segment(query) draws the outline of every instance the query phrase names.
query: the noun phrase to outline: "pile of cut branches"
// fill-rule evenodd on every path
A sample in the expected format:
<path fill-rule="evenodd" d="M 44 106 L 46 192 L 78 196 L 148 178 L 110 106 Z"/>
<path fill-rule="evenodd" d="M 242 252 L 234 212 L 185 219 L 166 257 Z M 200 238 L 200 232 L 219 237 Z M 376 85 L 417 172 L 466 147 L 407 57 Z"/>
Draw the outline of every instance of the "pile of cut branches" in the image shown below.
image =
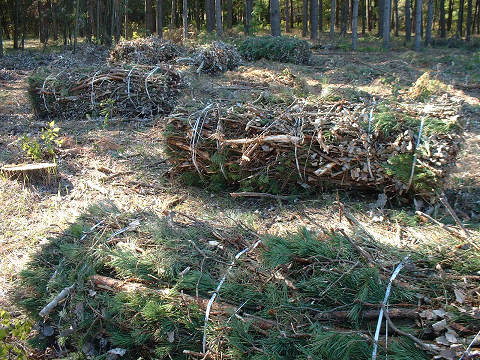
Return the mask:
<path fill-rule="evenodd" d="M 193 58 L 194 64 L 197 68 L 197 73 L 201 72 L 206 73 L 222 72 L 235 69 L 241 64 L 241 58 L 235 46 L 227 44 L 221 41 L 215 41 L 210 44 L 194 49 L 195 53 Z"/>
<path fill-rule="evenodd" d="M 278 194 L 298 192 L 299 188 L 312 189 L 331 185 L 344 188 L 378 189 L 390 193 L 409 193 L 430 196 L 438 189 L 449 167 L 454 164 L 455 157 L 459 149 L 460 138 L 455 132 L 458 127 L 458 106 L 438 104 L 428 106 L 427 110 L 416 105 L 399 105 L 391 104 L 374 109 L 364 103 L 353 103 L 344 100 L 334 103 L 298 104 L 268 108 L 250 104 L 238 104 L 226 109 L 220 109 L 219 104 L 211 104 L 193 114 L 179 109 L 168 117 L 167 142 L 175 172 L 184 174 L 184 178 L 191 183 L 206 183 L 220 188 L 226 185 L 240 187 L 245 191 L 260 191 Z"/>
<path fill-rule="evenodd" d="M 155 65 L 173 60 L 179 56 L 183 51 L 173 42 L 169 40 L 164 40 L 154 36 L 150 36 L 150 37 L 133 40 L 124 40 L 117 44 L 110 54 L 109 62 L 113 64 L 123 63 L 149 65 Z"/>
<path fill-rule="evenodd" d="M 42 116 L 62 117 L 72 119 L 82 119 L 88 114 L 93 117 L 101 115 L 105 117 L 121 116 L 148 117 L 158 114 L 167 114 L 174 108 L 181 84 L 179 73 L 167 67 L 157 67 L 135 66 L 128 68 L 112 68 L 106 67 L 98 70 L 90 68 L 78 68 L 52 72 L 46 69 L 40 69 L 30 77 L 30 90 L 37 112 Z"/>
<path fill-rule="evenodd" d="M 374 330 L 382 305 L 389 305 L 388 313 L 391 324 L 401 322 L 403 331 L 388 332 L 388 338 L 380 336 L 377 356 L 395 359 L 429 359 L 423 350 L 437 354 L 446 348 L 439 345 L 455 343 L 454 353 L 465 351 L 458 339 L 468 344 L 480 327 L 475 277 L 468 277 L 478 263 L 478 254 L 474 249 L 456 250 L 454 257 L 439 253 L 439 246 L 432 246 L 432 252 L 414 254 L 403 269 L 398 265 L 407 253 L 374 241 L 368 230 L 355 227 L 349 236 L 343 229 L 327 232 L 300 231 L 285 237 L 275 236 L 260 237 L 242 224 L 209 223 L 186 214 L 173 212 L 161 219 L 145 213 L 125 214 L 110 204 L 100 204 L 93 207 L 62 236 L 52 239 L 32 261 L 23 274 L 24 305 L 38 322 L 32 343 L 41 348 L 52 347 L 59 356 L 114 357 L 121 353 L 124 359 L 152 358 L 165 359 L 190 357 L 217 359 L 371 359 Z M 389 281 L 396 268 L 400 271 L 395 282 Z M 391 286 L 390 296 L 385 300 L 386 289 Z M 457 308 L 444 305 L 457 301 Z M 439 265 L 452 267 L 447 273 Z M 454 248 L 444 243 L 443 251 Z M 344 208 L 343 213 L 353 218 Z"/>

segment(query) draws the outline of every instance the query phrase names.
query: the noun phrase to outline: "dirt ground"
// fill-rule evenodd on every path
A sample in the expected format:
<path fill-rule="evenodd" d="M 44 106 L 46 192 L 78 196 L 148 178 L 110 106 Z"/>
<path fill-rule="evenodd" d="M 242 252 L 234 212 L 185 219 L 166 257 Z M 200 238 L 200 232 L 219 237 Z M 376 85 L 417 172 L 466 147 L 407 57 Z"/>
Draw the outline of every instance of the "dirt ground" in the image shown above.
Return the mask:
<path fill-rule="evenodd" d="M 414 204 L 407 204 L 402 208 L 390 201 L 383 212 L 374 209 L 377 195 L 345 190 L 322 192 L 312 196 L 288 201 L 260 198 L 231 198 L 228 189 L 219 193 L 184 186 L 172 175 L 165 149 L 163 118 L 158 117 L 150 121 L 143 122 L 112 118 L 106 125 L 103 119 L 55 120 L 64 141 L 56 157 L 60 181 L 54 185 L 27 185 L 0 177 L 0 246 L 0 307 L 16 313 L 18 274 L 38 247 L 48 242 L 49 237 L 60 234 L 93 204 L 105 200 L 112 201 L 123 212 L 149 211 L 161 217 L 166 208 L 186 213 L 217 226 L 232 220 L 242 221 L 260 234 L 283 234 L 303 226 L 313 229 L 347 227 L 346 219 L 338 216 L 337 196 L 341 199 L 376 239 L 401 246 L 417 243 L 426 238 L 441 243 L 446 234 L 435 225 L 424 223 L 404 232 L 404 236 L 399 242 L 394 214 L 401 212 L 414 216 Z M 338 50 L 315 50 L 312 65 L 296 65 L 262 61 L 244 64 L 236 70 L 219 75 L 196 74 L 186 68 L 182 69 L 187 85 L 178 106 L 182 107 L 194 102 L 205 103 L 211 99 L 223 99 L 226 103 L 255 100 L 263 92 L 283 98 L 318 95 L 330 91 L 341 91 L 347 87 L 370 93 L 380 101 L 386 97 L 390 98 L 410 87 L 425 71 L 446 85 L 449 95 L 463 100 L 464 144 L 445 191 L 452 206 L 458 209 L 461 219 L 469 225 L 474 239 L 479 238 L 480 192 L 480 81 L 478 77 L 480 62 L 479 54 L 456 49 L 429 49 L 419 53 L 404 51 L 355 53 Z M 0 70 L 0 165 L 26 162 L 25 154 L 19 146 L 19 140 L 25 133 L 37 137 L 50 120 L 38 118 L 29 102 L 28 77 L 32 69 L 20 66 L 12 70 Z M 442 204 L 433 204 L 438 209 Z"/>

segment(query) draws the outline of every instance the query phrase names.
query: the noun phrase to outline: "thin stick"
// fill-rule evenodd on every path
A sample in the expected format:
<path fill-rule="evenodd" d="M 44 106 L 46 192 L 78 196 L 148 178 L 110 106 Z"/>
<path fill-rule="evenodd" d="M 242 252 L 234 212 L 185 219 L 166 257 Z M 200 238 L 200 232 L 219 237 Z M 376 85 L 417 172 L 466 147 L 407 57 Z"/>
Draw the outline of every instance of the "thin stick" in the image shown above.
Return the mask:
<path fill-rule="evenodd" d="M 275 195 L 267 193 L 249 192 L 234 192 L 229 194 L 231 195 L 229 196 L 236 197 L 262 197 L 271 198 L 279 200 L 291 200 L 298 196 L 287 196 Z"/>
<path fill-rule="evenodd" d="M 421 139 L 424 123 L 425 116 L 422 116 L 420 126 L 417 142 L 416 146 L 414 150 L 414 154 L 413 158 L 412 165 L 411 173 L 409 181 L 407 185 L 406 192 L 408 192 L 412 184 L 414 174 L 415 166 L 417 160 L 416 151 L 420 145 Z"/>
<path fill-rule="evenodd" d="M 74 289 L 77 286 L 74 284 L 69 287 L 64 288 L 56 297 L 39 312 L 39 316 L 43 318 L 44 317 L 52 310 L 57 306 L 59 302 L 66 298 Z"/>
<path fill-rule="evenodd" d="M 464 353 L 459 360 L 461 360 L 465 357 L 464 356 L 468 354 L 470 349 L 472 346 L 476 341 L 480 334 L 480 330 L 472 341 L 467 348 Z"/>
<path fill-rule="evenodd" d="M 102 224 L 105 220 L 102 220 L 90 228 L 87 232 L 85 232 L 79 240 L 79 241 L 83 241 L 95 228 Z"/>
<path fill-rule="evenodd" d="M 461 239 L 465 239 L 465 236 L 454 230 L 450 228 L 445 224 L 444 224 L 433 218 L 431 216 L 420 211 L 416 211 L 416 214 L 422 217 L 424 217 L 426 218 L 433 223 L 439 226 L 443 229 L 449 232 L 453 235 Z"/>
<path fill-rule="evenodd" d="M 225 272 L 216 289 L 209 301 L 206 309 L 205 316 L 204 330 L 202 344 L 202 352 L 204 353 L 206 352 L 207 328 L 211 308 L 213 303 L 219 292 L 221 287 L 225 281 L 228 274 L 234 266 L 236 261 L 245 253 L 254 250 L 262 240 L 258 239 L 252 246 L 248 247 L 236 254 L 232 262 Z"/>
<path fill-rule="evenodd" d="M 106 241 L 106 243 L 110 243 L 113 242 L 113 238 L 118 235 L 125 232 L 140 226 L 140 221 L 138 220 L 134 220 L 126 227 L 117 231 L 110 236 Z"/>
<path fill-rule="evenodd" d="M 324 295 L 343 278 L 349 274 L 356 268 L 361 265 L 361 261 L 357 261 L 353 266 L 339 277 L 332 283 L 321 293 L 319 297 L 322 298 L 323 298 Z"/>
<path fill-rule="evenodd" d="M 440 200 L 447 210 L 457 223 L 462 229 L 468 239 L 471 235 L 470 234 L 467 230 L 454 211 L 448 202 L 444 194 L 441 195 Z"/>
<path fill-rule="evenodd" d="M 385 310 L 385 306 L 388 302 L 388 299 L 390 295 L 392 283 L 399 273 L 405 264 L 408 259 L 410 255 L 407 255 L 398 265 L 392 274 L 388 285 L 386 290 L 384 299 L 382 305 L 382 309 L 380 310 L 374 340 L 372 355 L 372 360 L 376 360 L 377 356 L 378 341 L 383 318 L 384 314 L 387 319 L 389 319 L 388 315 Z M 395 332 L 395 328 L 391 328 L 394 330 Z"/>
<path fill-rule="evenodd" d="M 146 76 L 145 81 L 145 89 L 148 97 L 153 103 L 153 101 L 150 96 L 148 89 L 148 80 L 150 76 L 156 72 L 159 68 L 160 67 L 156 67 Z"/>

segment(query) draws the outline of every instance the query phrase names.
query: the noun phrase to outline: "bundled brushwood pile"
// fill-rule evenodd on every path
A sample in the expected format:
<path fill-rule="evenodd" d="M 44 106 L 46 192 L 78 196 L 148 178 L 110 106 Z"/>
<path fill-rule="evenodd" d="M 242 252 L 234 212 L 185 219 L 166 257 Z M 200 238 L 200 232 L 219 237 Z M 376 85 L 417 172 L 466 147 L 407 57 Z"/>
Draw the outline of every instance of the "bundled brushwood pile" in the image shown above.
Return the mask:
<path fill-rule="evenodd" d="M 150 36 L 150 37 L 133 40 L 124 40 L 117 44 L 110 54 L 109 62 L 112 64 L 125 63 L 147 65 L 156 65 L 161 63 L 168 62 L 178 57 L 182 52 L 181 48 L 170 40 L 164 40 L 154 36 Z"/>
<path fill-rule="evenodd" d="M 123 213 L 110 205 L 103 204 L 92 208 L 63 235 L 50 240 L 33 259 L 22 275 L 23 304 L 39 321 L 32 343 L 44 349 L 48 346 L 67 352 L 70 357 L 107 357 L 122 353 L 122 359 L 154 358 L 159 359 L 334 359 L 372 359 L 373 334 L 382 305 L 388 305 L 389 332 L 381 333 L 378 343 L 378 358 L 425 360 L 443 351 L 454 351 L 449 359 L 458 359 L 480 328 L 476 278 L 468 275 L 477 270 L 478 251 L 460 250 L 445 241 L 441 248 L 433 244 L 431 250 L 416 249 L 408 261 L 402 250 L 376 242 L 366 229 L 356 228 L 349 236 L 343 229 L 327 232 L 302 230 L 285 236 L 259 236 L 241 224 L 209 223 L 186 214 L 172 212 L 166 218 L 158 219 L 147 213 Z M 392 325 L 402 325 L 403 332 L 392 331 Z M 354 218 L 343 208 L 344 215 Z M 396 271 L 396 281 L 390 280 Z"/>
<path fill-rule="evenodd" d="M 458 125 L 457 107 L 437 105 L 431 105 L 424 117 L 423 107 L 390 105 L 373 110 L 373 117 L 369 116 L 371 107 L 364 104 L 342 101 L 328 104 L 297 104 L 293 106 L 268 109 L 250 104 L 236 105 L 228 109 L 219 109 L 217 105 L 211 104 L 192 115 L 179 109 L 169 117 L 167 141 L 175 171 L 192 183 L 200 182 L 220 187 L 231 185 L 241 188 L 245 191 L 259 191 L 273 193 L 285 193 L 298 192 L 299 186 L 308 189 L 323 187 L 329 184 L 344 188 L 380 189 L 390 193 L 406 193 L 412 190 L 415 194 L 432 195 L 442 182 L 448 168 L 453 164 L 459 148 L 460 138 L 455 132 Z"/>
<path fill-rule="evenodd" d="M 194 64 L 197 68 L 197 72 L 209 73 L 222 72 L 229 70 L 233 70 L 241 64 L 241 58 L 235 46 L 227 44 L 221 41 L 215 41 L 210 44 L 199 47 L 194 50 L 194 57 L 193 55 Z"/>
<path fill-rule="evenodd" d="M 156 67 L 136 66 L 129 68 L 113 68 L 105 67 L 98 70 L 90 68 L 78 68 L 52 72 L 42 68 L 30 77 L 30 89 L 38 113 L 42 116 L 62 117 L 72 119 L 82 119 L 88 114 L 93 117 L 101 115 L 108 118 L 115 116 L 149 117 L 158 114 L 167 114 L 173 109 L 176 103 L 176 98 L 180 90 L 180 77 L 177 72 L 167 67 Z"/>
<path fill-rule="evenodd" d="M 249 61 L 254 60 L 264 59 L 281 62 L 286 62 L 298 64 L 309 64 L 311 60 L 311 46 L 307 41 L 296 38 L 264 36 L 265 37 L 252 37 L 245 40 L 239 47 L 239 51 L 242 56 Z"/>

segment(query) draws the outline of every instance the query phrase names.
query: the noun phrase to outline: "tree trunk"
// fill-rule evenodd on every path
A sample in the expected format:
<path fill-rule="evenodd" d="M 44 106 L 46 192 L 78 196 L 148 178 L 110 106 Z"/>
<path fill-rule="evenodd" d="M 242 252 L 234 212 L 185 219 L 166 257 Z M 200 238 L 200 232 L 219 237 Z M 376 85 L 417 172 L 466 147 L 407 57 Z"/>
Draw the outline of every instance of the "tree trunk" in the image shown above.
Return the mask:
<path fill-rule="evenodd" d="M 352 24 L 352 49 L 353 51 L 357 51 L 357 38 L 358 18 L 358 14 L 359 0 L 353 0 Z"/>
<path fill-rule="evenodd" d="M 223 36 L 222 21 L 222 13 L 221 0 L 215 0 L 215 9 L 216 15 L 215 13 L 216 21 L 216 32 L 218 37 L 222 37 Z"/>
<path fill-rule="evenodd" d="M 431 37 L 433 20 L 433 16 L 434 4 L 433 0 L 429 0 L 428 3 L 427 20 L 426 31 L 425 42 L 425 46 L 428 46 L 431 42 Z"/>
<path fill-rule="evenodd" d="M 391 10 L 391 0 L 384 0 L 384 13 L 383 11 L 384 19 L 384 24 L 383 31 L 384 29 L 383 36 L 383 48 L 388 51 L 390 44 L 389 45 L 390 39 L 390 30 Z"/>
<path fill-rule="evenodd" d="M 163 38 L 163 28 L 164 24 L 163 17 L 163 0 L 157 0 L 157 35 L 160 39 Z"/>
<path fill-rule="evenodd" d="M 200 11 L 200 7 L 199 0 L 195 0 L 195 21 L 197 30 L 200 31 L 201 29 Z M 159 1 L 161 0 L 157 0 Z"/>
<path fill-rule="evenodd" d="M 480 0 L 477 0 L 476 3 L 476 7 L 474 21 L 475 26 L 474 27 L 476 26 L 476 33 L 477 35 L 480 34 Z"/>
<path fill-rule="evenodd" d="M 330 38 L 332 39 L 334 38 L 335 20 L 335 0 L 331 0 L 330 19 Z"/>
<path fill-rule="evenodd" d="M 305 37 L 307 36 L 308 26 L 308 0 L 303 0 L 303 7 L 302 28 L 302 36 Z"/>
<path fill-rule="evenodd" d="M 0 16 L 0 58 L 4 57 L 3 56 L 3 42 L 2 25 L 2 19 Z"/>
<path fill-rule="evenodd" d="M 289 4 L 290 0 L 285 0 L 285 29 L 286 33 L 289 33 L 290 31 L 290 17 L 289 19 L 290 13 Z"/>
<path fill-rule="evenodd" d="M 466 41 L 469 42 L 470 40 L 471 29 L 472 21 L 472 15 L 473 11 L 472 6 L 473 8 L 473 2 L 472 0 L 468 0 L 467 13 L 466 33 Z"/>
<path fill-rule="evenodd" d="M 57 41 L 58 40 L 58 36 L 57 17 L 57 4 L 53 1 L 55 0 L 51 0 L 50 3 L 51 7 L 52 21 L 53 33 L 53 37 L 54 41 Z"/>
<path fill-rule="evenodd" d="M 92 0 L 86 0 L 87 13 L 86 26 L 86 39 L 87 43 L 91 43 L 92 39 L 92 19 L 90 11 L 90 4 Z"/>
<path fill-rule="evenodd" d="M 176 20 L 177 6 L 177 2 L 176 0 L 172 0 L 171 3 L 171 14 L 170 29 L 174 29 L 176 26 Z"/>
<path fill-rule="evenodd" d="M 100 13 L 100 2 L 101 1 L 97 0 L 96 9 L 96 39 L 97 41 L 100 40 L 101 36 L 101 32 Z M 66 31 L 66 29 L 63 30 Z"/>
<path fill-rule="evenodd" d="M 276 37 L 281 36 L 280 19 L 280 11 L 279 0 L 271 0 L 270 3 L 270 14 L 271 32 L 272 36 Z"/>
<path fill-rule="evenodd" d="M 310 0 L 310 38 L 313 39 L 317 39 L 318 35 L 318 0 Z"/>
<path fill-rule="evenodd" d="M 74 44 L 73 53 L 76 53 L 77 43 L 78 33 L 79 23 L 80 1 L 81 0 L 76 0 L 75 22 L 74 33 Z"/>
<path fill-rule="evenodd" d="M 395 34 L 394 32 L 395 37 L 398 37 L 399 35 L 399 13 L 398 4 L 398 0 L 394 0 L 394 4 L 395 10 L 394 8 L 395 22 Z"/>
<path fill-rule="evenodd" d="M 341 30 L 340 34 L 344 36 L 347 32 L 348 20 L 348 0 L 341 0 Z"/>
<path fill-rule="evenodd" d="M 384 33 L 384 25 L 385 21 L 384 17 L 385 5 L 386 0 L 379 0 L 379 9 L 378 28 L 378 32 L 377 36 L 379 37 L 383 37 Z"/>
<path fill-rule="evenodd" d="M 405 5 L 405 40 L 406 42 L 410 42 L 411 40 L 411 31 L 412 33 L 411 25 L 410 0 L 406 0 Z"/>
<path fill-rule="evenodd" d="M 366 7 L 365 11 L 366 13 L 367 27 L 369 33 L 370 32 L 372 31 L 372 13 L 371 4 L 371 0 L 366 0 Z"/>
<path fill-rule="evenodd" d="M 439 21 L 440 35 L 441 38 L 445 38 L 446 37 L 446 33 L 445 8 L 445 0 L 440 0 L 440 17 Z"/>
<path fill-rule="evenodd" d="M 14 3 L 14 49 L 18 49 L 19 47 L 18 43 L 19 35 L 19 17 L 20 9 L 19 11 L 20 4 L 20 0 L 15 0 Z"/>
<path fill-rule="evenodd" d="M 42 0 L 38 0 L 37 5 L 38 3 L 39 21 L 39 34 L 40 42 L 43 44 L 45 40 L 44 21 L 44 16 L 43 5 Z"/>
<path fill-rule="evenodd" d="M 447 31 L 450 31 L 453 23 L 453 0 L 449 0 L 448 18 L 447 19 Z"/>
<path fill-rule="evenodd" d="M 227 21 L 227 29 L 232 29 L 233 25 L 233 5 L 232 0 L 227 0 Z"/>
<path fill-rule="evenodd" d="M 293 0 L 290 0 L 290 28 L 294 28 L 294 5 Z"/>
<path fill-rule="evenodd" d="M 23 26 L 22 35 L 22 40 L 21 47 L 23 53 L 25 45 L 26 29 L 26 14 L 27 12 L 25 4 L 25 0 L 22 0 L 22 10 L 23 15 L 22 20 L 22 28 Z M 0 27 L 0 32 L 1 30 L 1 25 Z"/>
<path fill-rule="evenodd" d="M 415 39 L 414 50 L 416 51 L 420 51 L 421 33 L 420 28 L 421 30 L 422 10 L 422 0 L 417 0 L 416 8 L 415 23 Z"/>
<path fill-rule="evenodd" d="M 206 22 L 206 28 L 207 32 L 213 32 L 215 29 L 215 7 L 214 0 L 206 0 L 205 2 Z"/>
<path fill-rule="evenodd" d="M 320 33 L 323 32 L 323 17 L 324 9 L 323 0 L 319 0 L 319 6 L 318 27 Z"/>
<path fill-rule="evenodd" d="M 457 35 L 461 37 L 463 36 L 463 22 L 464 4 L 464 0 L 459 0 L 458 20 L 457 23 Z"/>

